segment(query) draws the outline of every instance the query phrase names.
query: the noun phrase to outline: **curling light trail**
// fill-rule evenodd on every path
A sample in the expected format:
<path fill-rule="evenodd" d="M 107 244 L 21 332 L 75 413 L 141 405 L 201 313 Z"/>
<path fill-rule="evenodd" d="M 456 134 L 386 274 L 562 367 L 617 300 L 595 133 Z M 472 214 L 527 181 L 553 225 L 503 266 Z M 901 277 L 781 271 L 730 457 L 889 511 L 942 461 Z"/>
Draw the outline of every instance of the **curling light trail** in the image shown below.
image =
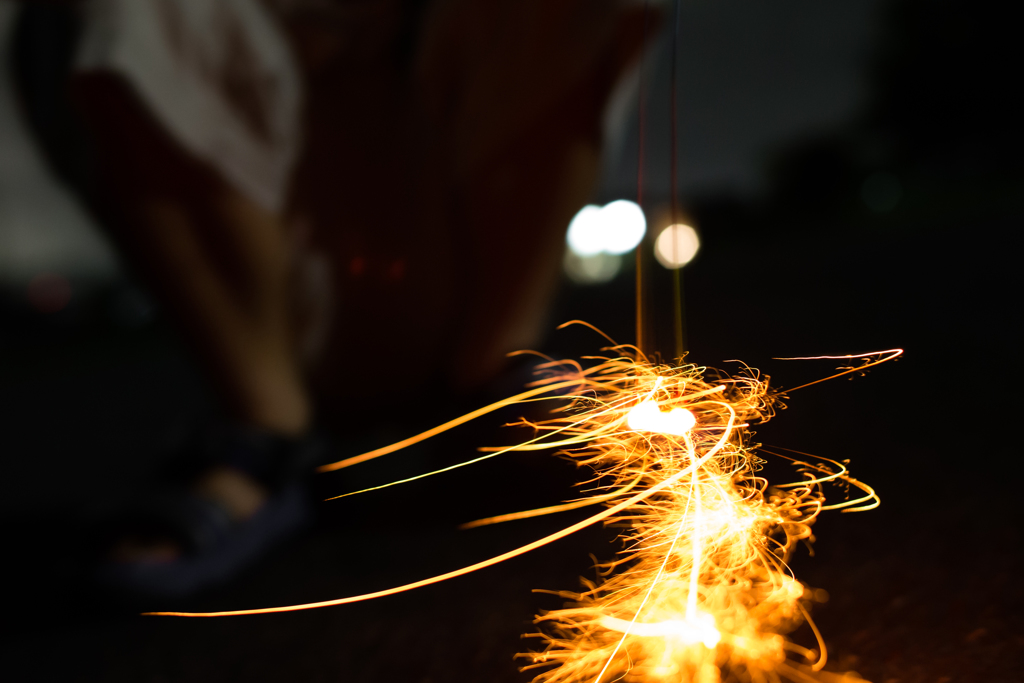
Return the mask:
<path fill-rule="evenodd" d="M 548 420 L 519 422 L 534 429 L 536 437 L 511 447 L 482 449 L 492 456 L 514 451 L 555 449 L 593 471 L 594 495 L 561 505 L 487 518 L 465 526 L 480 526 L 600 504 L 602 511 L 536 541 L 478 563 L 387 590 L 319 602 L 270 608 L 201 613 L 161 612 L 152 614 L 210 617 L 303 610 L 381 598 L 465 575 L 526 553 L 599 522 L 624 527 L 624 548 L 615 560 L 600 566 L 600 582 L 586 582 L 583 592 L 559 592 L 571 604 L 539 616 L 541 651 L 523 654 L 527 669 L 538 668 L 537 683 L 597 683 L 615 681 L 691 681 L 709 683 L 727 678 L 754 681 L 837 679 L 822 671 L 827 656 L 821 637 L 816 651 L 789 642 L 784 636 L 807 620 L 808 594 L 785 564 L 797 542 L 811 540 L 810 526 L 823 509 L 867 510 L 879 502 L 871 488 L 850 476 L 842 463 L 806 454 L 783 455 L 752 444 L 751 426 L 771 419 L 782 392 L 769 390 L 768 380 L 749 368 L 733 376 L 689 364 L 653 364 L 632 346 L 611 346 L 586 369 L 574 361 L 549 361 L 540 367 L 545 376 L 528 391 L 486 407 L 407 440 L 324 468 L 337 469 L 393 452 L 499 408 L 519 402 L 551 399 L 559 403 Z M 791 461 L 800 475 L 797 481 L 771 485 L 759 474 L 763 455 Z M 856 373 L 901 355 L 901 349 L 870 354 L 818 358 L 849 361 L 833 377 Z M 843 501 L 825 505 L 825 486 L 838 483 L 847 494 Z M 859 489 L 864 494 L 850 499 L 849 489 Z"/>

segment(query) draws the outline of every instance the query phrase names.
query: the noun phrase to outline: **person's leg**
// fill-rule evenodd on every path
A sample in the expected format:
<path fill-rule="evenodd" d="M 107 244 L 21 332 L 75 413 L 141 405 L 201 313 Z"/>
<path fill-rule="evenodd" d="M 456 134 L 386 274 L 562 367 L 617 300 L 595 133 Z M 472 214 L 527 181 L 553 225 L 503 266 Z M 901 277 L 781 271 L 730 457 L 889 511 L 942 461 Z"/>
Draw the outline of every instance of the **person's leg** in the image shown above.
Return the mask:
<path fill-rule="evenodd" d="M 298 361 L 290 307 L 292 252 L 280 218 L 263 209 L 222 180 L 207 164 L 188 155 L 154 120 L 126 83 L 111 75 L 77 76 L 75 95 L 92 134 L 99 165 L 96 192 L 98 209 L 136 273 L 146 279 L 179 327 L 215 385 L 232 419 L 285 434 L 300 434 L 309 427 L 311 408 Z"/>
<path fill-rule="evenodd" d="M 149 284 L 195 354 L 223 402 L 230 420 L 279 435 L 300 436 L 309 428 L 312 410 L 298 361 L 290 311 L 291 250 L 280 219 L 243 197 L 200 160 L 191 157 L 156 123 L 126 83 L 113 75 L 77 76 L 74 89 L 77 102 L 90 131 L 98 163 L 94 206 L 115 238 L 132 269 Z M 237 521 L 251 517 L 267 498 L 267 487 L 245 472 L 224 465 L 214 465 L 199 474 L 191 484 L 194 493 L 215 501 Z M 171 559 L 181 554 L 182 544 L 163 533 L 129 535 L 114 545 L 112 556 L 121 561 Z"/>

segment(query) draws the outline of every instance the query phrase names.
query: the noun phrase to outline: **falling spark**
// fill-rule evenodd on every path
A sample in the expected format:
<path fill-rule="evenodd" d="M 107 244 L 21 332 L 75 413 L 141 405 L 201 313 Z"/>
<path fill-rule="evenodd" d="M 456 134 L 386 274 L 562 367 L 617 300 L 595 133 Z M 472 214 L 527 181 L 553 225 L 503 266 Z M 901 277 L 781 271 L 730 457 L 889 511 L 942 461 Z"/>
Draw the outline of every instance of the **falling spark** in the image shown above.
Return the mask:
<path fill-rule="evenodd" d="M 514 451 L 556 450 L 594 473 L 589 482 L 593 495 L 561 505 L 486 518 L 463 526 L 482 526 L 602 504 L 606 509 L 539 540 L 490 559 L 437 576 L 382 591 L 321 602 L 270 608 L 207 613 L 162 612 L 153 614 L 208 617 L 302 610 L 380 598 L 461 576 L 520 555 L 600 522 L 624 528 L 624 548 L 615 560 L 599 566 L 599 582 L 585 581 L 585 591 L 556 593 L 571 602 L 566 607 L 539 615 L 541 651 L 519 655 L 529 660 L 524 669 L 539 669 L 535 683 L 596 683 L 616 681 L 688 681 L 712 683 L 725 679 L 760 681 L 852 680 L 823 672 L 827 650 L 807 611 L 812 594 L 794 577 L 787 563 L 798 542 L 812 542 L 811 525 L 823 510 L 863 511 L 877 507 L 879 499 L 870 487 L 850 476 L 843 463 L 807 454 L 784 455 L 754 444 L 751 426 L 771 419 L 784 393 L 770 390 L 767 379 L 749 367 L 734 376 L 686 363 L 673 365 L 651 362 L 636 347 L 612 345 L 586 369 L 576 361 L 548 361 L 539 367 L 543 377 L 526 391 L 395 444 L 321 468 L 327 472 L 391 453 L 508 405 L 541 399 L 559 402 L 548 420 L 518 422 L 534 430 L 534 438 L 510 447 L 479 449 L 486 454 L 455 467 Z M 818 358 L 847 360 L 849 364 L 827 379 L 860 372 L 901 355 L 901 349 L 869 354 Z M 771 485 L 760 474 L 764 455 L 788 460 L 800 475 L 797 481 Z M 784 637 L 806 621 L 818 638 L 818 649 L 806 649 Z M 847 494 L 841 502 L 826 505 L 825 485 L 836 485 Z"/>

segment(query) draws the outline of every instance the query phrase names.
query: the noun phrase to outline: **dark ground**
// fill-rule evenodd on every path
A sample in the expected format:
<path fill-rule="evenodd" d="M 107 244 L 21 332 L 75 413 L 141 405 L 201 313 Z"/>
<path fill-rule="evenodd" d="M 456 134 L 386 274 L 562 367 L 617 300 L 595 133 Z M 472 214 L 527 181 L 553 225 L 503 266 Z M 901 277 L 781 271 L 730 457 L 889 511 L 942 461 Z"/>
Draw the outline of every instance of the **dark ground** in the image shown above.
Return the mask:
<path fill-rule="evenodd" d="M 771 192 L 761 201 L 707 200 L 689 206 L 703 235 L 703 252 L 685 273 L 690 359 L 715 367 L 737 357 L 768 372 L 782 386 L 795 386 L 831 371 L 829 362 L 773 362 L 772 357 L 848 353 L 903 346 L 906 356 L 849 382 L 844 379 L 795 392 L 786 410 L 757 433 L 764 442 L 851 461 L 854 476 L 875 486 L 884 503 L 872 513 L 825 515 L 817 526 L 816 557 L 801 551 L 793 562 L 798 577 L 832 595 L 815 613 L 837 670 L 854 670 L 876 683 L 1024 682 L 1024 632 L 1016 392 L 1020 378 L 1020 234 L 1024 209 L 1021 132 L 1002 70 L 1011 22 L 983 14 L 957 15 L 957 3 L 898 3 L 903 38 L 878 63 L 875 106 L 858 124 L 778 153 Z M 615 550 L 608 530 L 595 529 L 476 575 L 384 600 L 310 612 L 216 620 L 137 617 L 138 609 L 231 609 L 328 599 L 399 584 L 473 562 L 543 535 L 568 520 L 550 518 L 460 533 L 457 522 L 566 498 L 575 474 L 567 465 L 540 455 L 507 457 L 426 482 L 322 505 L 320 521 L 228 586 L 182 604 L 119 605 L 83 587 L 77 543 L 91 521 L 143 487 L 160 465 L 158 454 L 211 409 L 212 398 L 171 333 L 160 323 L 131 328 L 111 324 L 102 307 L 119 295 L 112 293 L 79 319 L 33 319 L 7 311 L 0 346 L 0 405 L 5 455 L 0 514 L 6 535 L 2 659 L 6 681 L 344 681 L 352 683 L 526 681 L 513 659 L 535 612 L 561 602 L 530 589 L 572 589 L 591 567 L 590 553 L 605 559 Z M 499 435 L 497 418 L 381 464 L 319 478 L 317 492 L 326 496 L 464 458 Z M 632 273 L 602 287 L 563 289 L 554 321 L 584 318 L 622 340 L 632 340 Z M 365 423 L 332 425 L 347 453 L 400 438 L 413 427 Z M 904 191 L 895 209 L 875 213 L 863 202 L 863 180 L 879 170 L 896 175 Z M 554 334 L 546 345 L 556 355 L 594 352 L 599 340 L 580 331 Z M 474 400 L 427 401 L 421 424 L 455 415 Z M 654 312 L 667 314 L 667 275 L 651 280 Z"/>

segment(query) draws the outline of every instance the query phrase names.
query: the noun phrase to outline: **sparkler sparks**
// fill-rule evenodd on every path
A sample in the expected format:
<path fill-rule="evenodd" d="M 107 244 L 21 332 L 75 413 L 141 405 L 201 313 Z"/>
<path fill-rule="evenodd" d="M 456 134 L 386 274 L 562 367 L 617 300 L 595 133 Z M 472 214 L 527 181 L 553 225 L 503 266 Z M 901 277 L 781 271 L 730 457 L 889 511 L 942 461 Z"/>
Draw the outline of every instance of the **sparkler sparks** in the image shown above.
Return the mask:
<path fill-rule="evenodd" d="M 592 495 L 566 504 L 477 520 L 464 526 L 481 526 L 600 504 L 606 509 L 542 539 L 480 563 L 406 585 L 374 593 L 303 605 L 213 613 L 156 613 L 183 616 L 218 616 L 301 610 L 378 598 L 460 576 L 518 556 L 598 522 L 624 527 L 625 546 L 617 559 L 599 567 L 600 582 L 586 582 L 584 592 L 559 592 L 571 605 L 539 616 L 541 651 L 519 655 L 529 660 L 524 669 L 539 668 L 536 683 L 596 683 L 615 681 L 687 681 L 710 683 L 725 679 L 764 681 L 841 678 L 822 672 L 827 657 L 820 634 L 818 650 L 809 650 L 786 640 L 785 635 L 806 621 L 817 632 L 807 613 L 808 593 L 785 564 L 799 541 L 811 542 L 811 525 L 822 510 L 866 511 L 879 504 L 873 489 L 851 477 L 842 463 L 806 454 L 784 455 L 753 444 L 750 426 L 770 420 L 782 394 L 769 389 L 768 380 L 749 367 L 734 376 L 689 364 L 670 365 L 651 362 L 635 347 L 611 346 L 607 357 L 592 357 L 588 368 L 574 361 L 549 361 L 541 366 L 542 379 L 526 392 L 486 407 L 397 444 L 321 468 L 338 469 L 396 451 L 499 408 L 519 402 L 545 400 L 559 402 L 549 419 L 517 423 L 532 428 L 537 436 L 512 447 L 480 449 L 488 454 L 462 465 L 509 452 L 554 449 L 592 471 Z M 791 461 L 800 475 L 797 481 L 771 485 L 760 475 L 763 454 Z M 856 373 L 901 355 L 898 350 L 844 357 L 850 364 L 831 377 Z M 861 494 L 827 506 L 824 488 L 830 483 Z"/>
<path fill-rule="evenodd" d="M 749 426 L 771 418 L 776 397 L 753 370 L 731 378 L 693 365 L 653 365 L 635 354 L 606 359 L 587 382 L 591 393 L 578 393 L 564 414 L 535 427 L 549 430 L 585 415 L 589 419 L 576 430 L 576 448 L 568 452 L 621 497 L 649 488 L 677 472 L 687 473 L 670 485 L 608 519 L 627 528 L 625 549 L 616 560 L 601 567 L 604 578 L 581 593 L 560 593 L 574 605 L 539 616 L 545 650 L 531 655 L 529 667 L 550 667 L 535 678 L 540 683 L 665 680 L 711 682 L 728 673 L 747 680 L 773 680 L 786 673 L 796 678 L 824 667 L 824 646 L 818 655 L 787 642 L 783 636 L 806 619 L 804 588 L 789 572 L 785 562 L 798 541 L 811 538 L 810 525 L 824 506 L 823 483 L 839 480 L 861 489 L 865 495 L 833 507 L 864 510 L 878 504 L 873 490 L 849 477 L 841 464 L 819 458 L 800 463 L 802 481 L 771 487 L 758 473 L 761 462 L 750 439 Z M 793 653 L 808 661 L 790 662 Z"/>

